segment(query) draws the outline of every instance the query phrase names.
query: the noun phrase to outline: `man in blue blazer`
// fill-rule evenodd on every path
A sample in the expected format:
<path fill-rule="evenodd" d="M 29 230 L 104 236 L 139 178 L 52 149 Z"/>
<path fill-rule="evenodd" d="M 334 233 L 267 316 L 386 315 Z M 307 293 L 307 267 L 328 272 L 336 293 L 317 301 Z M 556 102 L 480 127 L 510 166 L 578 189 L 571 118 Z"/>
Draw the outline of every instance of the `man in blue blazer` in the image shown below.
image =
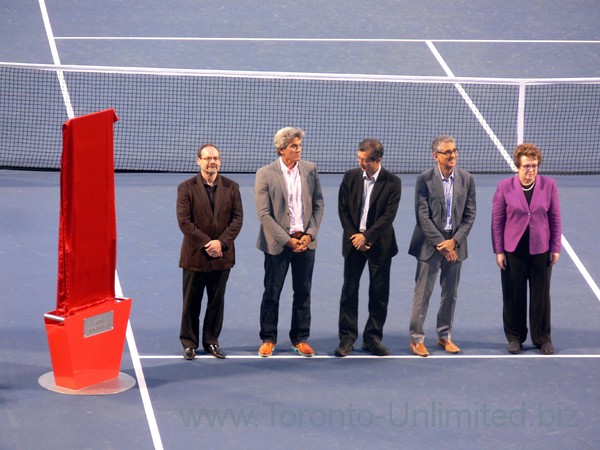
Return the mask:
<path fill-rule="evenodd" d="M 458 353 L 461 349 L 451 341 L 453 319 L 462 262 L 468 257 L 467 237 L 474 223 L 476 212 L 476 192 L 473 177 L 466 171 L 457 167 L 458 151 L 453 136 L 441 135 L 432 142 L 433 157 L 436 162 L 434 167 L 417 176 L 415 192 L 415 205 L 416 223 L 409 248 L 409 254 L 417 258 L 416 282 L 413 299 L 413 305 L 410 323 L 410 349 L 416 355 L 424 357 L 430 355 L 424 344 L 425 334 L 423 328 L 431 295 L 439 272 L 442 295 L 441 302 L 437 317 L 437 343 L 449 353 Z"/>
<path fill-rule="evenodd" d="M 277 132 L 273 140 L 279 159 L 259 169 L 256 174 L 255 191 L 255 200 L 260 226 L 256 247 L 264 253 L 264 291 L 261 304 L 260 317 L 260 337 L 262 341 L 258 354 L 263 357 L 271 356 L 277 340 L 277 328 L 280 296 L 288 269 L 292 266 L 293 290 L 293 297 L 291 327 L 289 334 L 293 350 L 303 356 L 310 357 L 314 355 L 314 351 L 307 342 L 309 336 L 311 319 L 310 308 L 312 276 L 315 258 L 316 240 L 324 210 L 324 201 L 318 174 L 315 164 L 301 159 L 304 132 L 298 128 L 286 127 Z"/>
<path fill-rule="evenodd" d="M 383 168 L 381 164 L 384 151 L 382 144 L 377 139 L 365 139 L 360 143 L 357 155 L 359 167 L 346 172 L 340 186 L 338 200 L 338 211 L 343 230 L 342 252 L 344 257 L 344 279 L 340 301 L 339 324 L 339 335 L 340 343 L 335 352 L 335 356 L 344 357 L 352 352 L 354 343 L 358 336 L 358 308 L 360 276 L 368 263 L 370 281 L 368 310 L 369 314 L 363 333 L 362 349 L 378 356 L 386 356 L 390 351 L 381 343 L 389 299 L 391 258 L 398 253 L 393 223 L 398 208 L 401 195 L 401 180 L 394 174 Z"/>

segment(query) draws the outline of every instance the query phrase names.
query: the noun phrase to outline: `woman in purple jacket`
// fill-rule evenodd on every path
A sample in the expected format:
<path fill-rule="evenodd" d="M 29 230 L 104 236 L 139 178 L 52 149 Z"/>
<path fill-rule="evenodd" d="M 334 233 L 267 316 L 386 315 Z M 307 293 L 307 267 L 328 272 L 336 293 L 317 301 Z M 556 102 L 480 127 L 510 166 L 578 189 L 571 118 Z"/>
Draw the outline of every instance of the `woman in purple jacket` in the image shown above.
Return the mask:
<path fill-rule="evenodd" d="M 514 152 L 514 161 L 518 171 L 517 176 L 500 181 L 493 199 L 492 218 L 492 241 L 497 263 L 501 270 L 501 279 L 503 295 L 503 322 L 509 353 L 519 354 L 527 335 L 527 288 L 529 283 L 530 304 L 529 309 L 529 321 L 532 342 L 542 354 L 549 355 L 554 353 L 551 338 L 550 309 L 550 285 L 552 266 L 558 262 L 561 246 L 561 236 L 562 232 L 559 199 L 555 180 L 546 176 L 538 175 L 538 170 L 542 160 L 542 154 L 539 148 L 533 144 L 526 143 L 517 146 Z"/>

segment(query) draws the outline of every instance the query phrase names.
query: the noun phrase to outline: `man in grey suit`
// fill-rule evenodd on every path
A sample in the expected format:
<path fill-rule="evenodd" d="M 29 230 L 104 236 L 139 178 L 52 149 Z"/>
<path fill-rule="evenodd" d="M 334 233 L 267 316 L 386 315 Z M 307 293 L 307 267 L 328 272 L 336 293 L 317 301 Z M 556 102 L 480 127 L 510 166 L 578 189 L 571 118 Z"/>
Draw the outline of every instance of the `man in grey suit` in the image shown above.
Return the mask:
<path fill-rule="evenodd" d="M 440 270 L 441 301 L 437 317 L 437 343 L 449 353 L 460 353 L 460 348 L 450 340 L 462 261 L 468 257 L 467 237 L 474 223 L 476 212 L 476 192 L 473 177 L 466 171 L 457 167 L 458 151 L 453 136 L 441 135 L 432 142 L 433 157 L 436 162 L 434 167 L 420 174 L 416 179 L 415 199 L 416 224 L 410 244 L 409 253 L 417 258 L 416 282 L 410 326 L 410 348 L 414 354 L 424 357 L 430 355 L 424 344 L 425 335 L 423 328 L 431 295 Z"/>
<path fill-rule="evenodd" d="M 315 164 L 301 159 L 304 132 L 298 128 L 286 127 L 277 132 L 274 139 L 276 152 L 279 156 L 277 160 L 259 169 L 256 174 L 255 191 L 255 201 L 260 227 L 256 248 L 264 252 L 264 291 L 261 304 L 260 317 L 260 337 L 262 341 L 258 354 L 263 357 L 271 356 L 277 341 L 277 329 L 280 296 L 289 267 L 291 264 L 293 283 L 293 297 L 291 327 L 289 334 L 293 350 L 301 356 L 310 357 L 314 355 L 314 351 L 307 342 L 309 336 L 311 319 L 310 310 L 312 276 L 315 258 L 316 239 L 324 210 L 324 202 L 318 174 Z"/>

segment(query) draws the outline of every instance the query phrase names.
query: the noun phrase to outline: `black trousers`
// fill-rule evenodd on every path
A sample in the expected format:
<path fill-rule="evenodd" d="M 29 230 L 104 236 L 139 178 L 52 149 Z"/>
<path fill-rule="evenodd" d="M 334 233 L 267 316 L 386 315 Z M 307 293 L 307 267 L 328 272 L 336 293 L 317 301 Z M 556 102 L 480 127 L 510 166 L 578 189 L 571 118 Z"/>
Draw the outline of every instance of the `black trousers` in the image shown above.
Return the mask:
<path fill-rule="evenodd" d="M 549 252 L 532 256 L 526 251 L 518 250 L 513 253 L 505 251 L 507 268 L 501 271 L 501 277 L 503 296 L 503 319 L 505 335 L 508 341 L 518 341 L 522 343 L 526 340 L 528 331 L 527 326 L 527 292 L 529 287 L 529 321 L 532 343 L 538 347 L 547 342 L 551 342 L 551 321 L 550 284 L 552 267 L 549 262 Z"/>
<path fill-rule="evenodd" d="M 264 291 L 261 303 L 260 316 L 260 337 L 262 341 L 277 343 L 277 332 L 280 297 L 288 270 L 291 264 L 293 295 L 291 325 L 289 336 L 292 344 L 295 345 L 308 339 L 310 333 L 311 315 L 311 294 L 312 278 L 315 259 L 315 250 L 307 250 L 303 252 L 295 253 L 286 246 L 282 253 L 275 255 L 265 254 L 264 265 L 265 272 L 264 281 Z"/>
<path fill-rule="evenodd" d="M 368 264 L 370 282 L 369 287 L 369 298 L 368 309 L 369 313 L 363 333 L 363 342 L 368 343 L 380 342 L 383 335 L 383 328 L 386 320 L 389 299 L 391 258 L 380 261 L 369 260 L 366 252 L 354 250 L 344 259 L 344 279 L 340 301 L 339 326 L 339 340 L 355 342 L 358 335 L 358 310 L 360 279 L 365 266 Z"/>
<path fill-rule="evenodd" d="M 180 332 L 180 340 L 184 348 L 198 348 L 200 343 L 199 336 L 199 318 L 201 310 L 201 305 L 204 289 L 207 294 L 207 301 L 203 324 L 201 344 L 204 349 L 211 344 L 218 344 L 218 339 L 222 329 L 224 309 L 224 298 L 226 286 L 230 271 L 229 269 L 220 271 L 204 272 L 190 271 L 183 269 L 183 303 Z"/>

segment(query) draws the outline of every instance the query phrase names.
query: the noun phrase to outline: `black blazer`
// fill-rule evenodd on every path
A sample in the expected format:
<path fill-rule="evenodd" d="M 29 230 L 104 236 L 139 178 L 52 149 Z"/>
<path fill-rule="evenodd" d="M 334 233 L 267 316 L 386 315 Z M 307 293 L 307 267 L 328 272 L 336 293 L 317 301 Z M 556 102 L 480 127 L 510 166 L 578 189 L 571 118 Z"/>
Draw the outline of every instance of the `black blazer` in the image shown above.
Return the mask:
<path fill-rule="evenodd" d="M 398 250 L 393 224 L 398 208 L 401 195 L 401 182 L 400 178 L 382 167 L 370 197 L 370 203 L 366 230 L 363 235 L 371 245 L 371 249 L 367 251 L 368 257 L 374 260 L 380 260 L 393 257 L 397 254 Z M 342 252 L 344 257 L 348 256 L 354 248 L 350 240 L 351 236 L 359 232 L 362 196 L 363 190 L 363 171 L 359 167 L 346 172 L 340 186 L 338 198 L 338 211 L 343 230 Z"/>
<path fill-rule="evenodd" d="M 217 178 L 217 185 L 214 201 L 214 213 L 211 209 L 210 202 L 200 174 L 179 184 L 177 191 L 177 220 L 183 235 L 179 264 L 181 268 L 194 271 L 207 272 L 215 270 L 223 270 L 231 268 L 235 262 L 235 255 L 234 240 L 241 230 L 243 219 L 242 203 L 238 184 L 234 181 L 219 174 Z M 222 244 L 223 256 L 219 258 L 211 258 L 203 248 L 212 239 L 219 239 Z"/>

